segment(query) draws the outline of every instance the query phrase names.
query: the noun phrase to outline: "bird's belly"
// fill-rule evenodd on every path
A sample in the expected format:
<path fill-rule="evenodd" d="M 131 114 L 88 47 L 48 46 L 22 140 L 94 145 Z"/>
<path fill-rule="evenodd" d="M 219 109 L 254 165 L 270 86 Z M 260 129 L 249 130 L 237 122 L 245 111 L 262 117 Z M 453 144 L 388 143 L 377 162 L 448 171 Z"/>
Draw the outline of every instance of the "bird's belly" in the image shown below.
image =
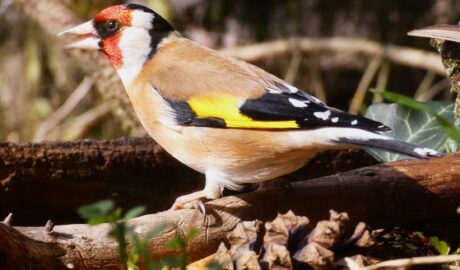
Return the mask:
<path fill-rule="evenodd" d="M 223 181 L 230 181 L 235 184 L 260 183 L 292 172 L 302 167 L 318 151 L 306 151 L 306 149 L 297 149 L 267 141 L 275 139 L 279 133 L 275 135 L 269 134 L 265 131 L 208 128 L 198 127 L 182 127 L 178 130 L 158 125 L 155 129 L 148 130 L 149 134 L 168 152 L 177 159 L 186 165 L 202 173 L 212 170 L 220 175 Z"/>

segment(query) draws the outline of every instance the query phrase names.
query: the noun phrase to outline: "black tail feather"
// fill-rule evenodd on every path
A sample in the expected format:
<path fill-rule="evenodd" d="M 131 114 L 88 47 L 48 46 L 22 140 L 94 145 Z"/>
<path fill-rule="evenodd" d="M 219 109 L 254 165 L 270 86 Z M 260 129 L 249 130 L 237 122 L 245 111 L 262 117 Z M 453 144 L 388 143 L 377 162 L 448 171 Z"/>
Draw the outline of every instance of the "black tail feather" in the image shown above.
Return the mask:
<path fill-rule="evenodd" d="M 430 157 L 438 157 L 442 155 L 434 150 L 427 148 L 421 147 L 405 142 L 392 139 L 379 139 L 375 138 L 362 140 L 363 139 L 359 139 L 347 138 L 343 137 L 335 140 L 340 143 L 356 145 L 359 146 L 379 149 L 397 153 L 421 159 L 426 159 Z"/>

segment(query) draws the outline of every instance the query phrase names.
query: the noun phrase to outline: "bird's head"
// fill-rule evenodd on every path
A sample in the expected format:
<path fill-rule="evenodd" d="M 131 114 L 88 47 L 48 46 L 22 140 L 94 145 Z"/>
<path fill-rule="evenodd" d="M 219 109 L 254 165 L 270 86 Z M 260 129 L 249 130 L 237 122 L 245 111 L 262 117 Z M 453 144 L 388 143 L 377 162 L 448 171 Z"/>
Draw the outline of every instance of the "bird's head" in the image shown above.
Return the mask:
<path fill-rule="evenodd" d="M 108 7 L 97 14 L 93 19 L 89 21 L 62 32 L 58 35 L 71 34 L 80 39 L 66 47 L 71 48 L 90 50 L 102 50 L 106 55 L 111 63 L 118 71 L 124 82 L 137 73 L 141 69 L 145 62 L 153 56 L 162 40 L 174 32 L 174 28 L 163 18 L 151 9 L 137 4 L 127 4 Z"/>

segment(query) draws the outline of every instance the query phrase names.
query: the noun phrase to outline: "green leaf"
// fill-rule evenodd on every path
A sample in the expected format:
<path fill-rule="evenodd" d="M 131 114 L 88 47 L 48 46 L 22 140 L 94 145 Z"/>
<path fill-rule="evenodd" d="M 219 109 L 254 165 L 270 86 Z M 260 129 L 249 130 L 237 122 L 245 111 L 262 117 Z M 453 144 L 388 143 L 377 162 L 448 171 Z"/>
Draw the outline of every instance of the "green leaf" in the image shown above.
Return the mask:
<path fill-rule="evenodd" d="M 111 222 L 113 222 L 117 221 L 121 219 L 122 209 L 118 207 L 118 208 L 115 209 L 110 216 L 111 220 Z"/>
<path fill-rule="evenodd" d="M 369 107 L 365 115 L 365 117 L 381 122 L 393 129 L 383 134 L 385 135 L 403 141 L 422 146 L 431 148 L 445 153 L 447 148 L 453 148 L 452 141 L 448 142 L 448 135 L 439 121 L 440 118 L 447 120 L 441 122 L 444 124 L 454 121 L 454 116 L 453 112 L 455 104 L 443 102 L 432 102 L 425 104 L 403 98 L 391 100 L 401 102 L 404 104 L 410 104 L 411 108 L 398 104 L 375 104 Z M 366 151 L 379 160 L 383 162 L 389 162 L 407 158 L 406 156 L 372 149 L 366 149 Z M 421 107 L 424 111 L 418 111 Z M 384 97 L 389 97 L 386 93 Z M 395 97 L 391 93 L 390 97 Z M 440 117 L 433 116 L 437 114 Z"/>
<path fill-rule="evenodd" d="M 180 261 L 178 257 L 176 256 L 168 256 L 164 258 L 163 258 L 161 262 L 164 266 L 169 267 L 179 267 L 180 263 Z"/>
<path fill-rule="evenodd" d="M 168 243 L 168 247 L 172 249 L 177 249 L 185 246 L 185 243 L 181 236 L 177 235 L 169 242 Z"/>
<path fill-rule="evenodd" d="M 133 231 L 129 231 L 130 241 L 131 239 L 131 245 L 132 245 L 134 249 L 133 252 L 138 255 L 141 255 L 144 251 L 144 244 L 142 240 L 140 238 L 138 234 Z"/>
<path fill-rule="evenodd" d="M 213 262 L 209 263 L 206 267 L 210 270 L 221 270 L 223 269 L 221 265 L 217 262 Z"/>
<path fill-rule="evenodd" d="M 430 237 L 430 242 L 436 249 L 439 253 L 441 255 L 448 255 L 450 250 L 450 247 L 447 242 L 441 240 L 437 237 Z"/>
<path fill-rule="evenodd" d="M 138 206 L 129 210 L 125 215 L 123 219 L 127 220 L 140 216 L 142 214 L 146 211 L 146 207 L 144 206 Z"/>
<path fill-rule="evenodd" d="M 93 225 L 102 223 L 107 222 L 109 213 L 113 208 L 115 203 L 111 200 L 103 200 L 89 205 L 83 206 L 77 209 L 77 211 L 81 217 L 87 220 L 89 224 Z"/>
<path fill-rule="evenodd" d="M 199 234 L 200 233 L 199 229 L 195 228 L 193 228 L 187 233 L 186 238 L 187 242 L 192 240 L 196 238 Z"/>
<path fill-rule="evenodd" d="M 390 92 L 381 90 L 371 89 L 372 92 L 382 95 L 385 99 L 402 105 L 412 109 L 429 113 L 431 116 L 435 117 L 441 127 L 443 128 L 447 135 L 459 145 L 460 143 L 460 131 L 457 127 L 457 120 L 455 120 L 456 124 L 452 123 L 455 122 L 441 115 L 435 110 L 434 110 L 427 105 L 430 103 L 425 103 L 419 102 L 409 97 L 395 93 Z M 452 111 L 455 109 L 453 107 Z"/>
<path fill-rule="evenodd" d="M 400 104 L 413 109 L 417 110 L 424 111 L 428 110 L 427 106 L 423 103 L 415 100 L 409 97 L 395 93 L 392 92 L 375 89 L 371 89 L 370 91 L 376 94 L 378 94 L 382 96 L 389 101 Z"/>

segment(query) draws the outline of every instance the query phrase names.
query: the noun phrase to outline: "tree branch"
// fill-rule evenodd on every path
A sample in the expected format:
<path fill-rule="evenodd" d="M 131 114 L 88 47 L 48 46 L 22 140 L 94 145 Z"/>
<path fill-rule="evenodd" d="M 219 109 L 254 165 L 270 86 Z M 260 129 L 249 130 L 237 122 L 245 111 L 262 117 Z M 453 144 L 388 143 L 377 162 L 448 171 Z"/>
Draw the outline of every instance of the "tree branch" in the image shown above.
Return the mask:
<path fill-rule="evenodd" d="M 93 84 L 92 80 L 86 77 L 85 77 L 78 87 L 74 91 L 63 104 L 50 115 L 45 121 L 41 123 L 36 132 L 32 141 L 36 142 L 43 141 L 46 137 L 49 132 L 58 126 L 61 121 L 70 114 L 81 101 L 87 94 L 90 90 Z"/>
<path fill-rule="evenodd" d="M 351 61 L 328 61 L 328 63 L 334 62 L 332 65 L 338 65 L 342 67 L 355 66 L 356 57 L 363 55 L 369 59 L 374 59 L 377 57 L 390 62 L 411 67 L 430 70 L 440 75 L 445 76 L 445 71 L 440 58 L 438 54 L 421 50 L 398 46 L 390 45 L 384 45 L 375 41 L 360 38 L 338 37 L 330 38 L 296 38 L 288 40 L 279 40 L 250 45 L 222 50 L 221 52 L 229 56 L 235 57 L 247 61 L 257 61 L 266 58 L 285 54 L 292 51 L 293 49 L 297 49 L 304 53 L 311 53 L 332 52 L 337 53 L 335 57 L 339 57 L 340 55 L 353 56 Z M 334 57 L 334 55 L 327 54 L 329 58 Z"/>

